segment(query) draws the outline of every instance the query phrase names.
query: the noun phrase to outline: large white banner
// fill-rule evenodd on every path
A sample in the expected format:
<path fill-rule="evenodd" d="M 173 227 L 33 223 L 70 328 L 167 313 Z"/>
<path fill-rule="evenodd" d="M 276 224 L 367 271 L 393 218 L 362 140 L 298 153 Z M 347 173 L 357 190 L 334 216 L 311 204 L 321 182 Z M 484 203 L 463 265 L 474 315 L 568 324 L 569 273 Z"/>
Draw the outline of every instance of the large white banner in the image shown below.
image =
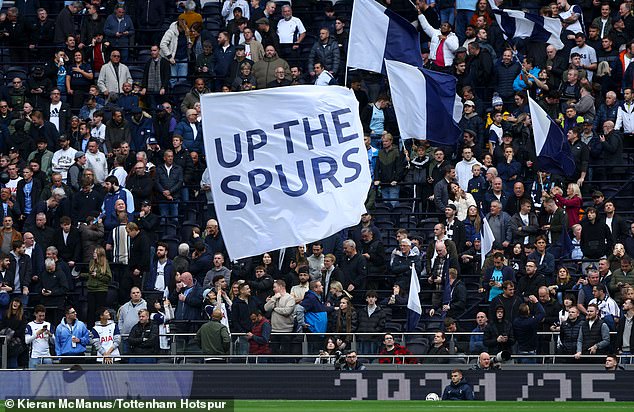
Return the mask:
<path fill-rule="evenodd" d="M 210 172 L 212 192 L 220 226 L 229 255 L 232 260 L 255 255 L 280 248 L 295 246 L 322 239 L 357 223 L 365 210 L 364 204 L 371 182 L 367 152 L 363 142 L 363 131 L 358 112 L 358 103 L 352 91 L 338 86 L 293 86 L 236 93 L 215 93 L 202 96 L 201 101 L 207 163 Z"/>

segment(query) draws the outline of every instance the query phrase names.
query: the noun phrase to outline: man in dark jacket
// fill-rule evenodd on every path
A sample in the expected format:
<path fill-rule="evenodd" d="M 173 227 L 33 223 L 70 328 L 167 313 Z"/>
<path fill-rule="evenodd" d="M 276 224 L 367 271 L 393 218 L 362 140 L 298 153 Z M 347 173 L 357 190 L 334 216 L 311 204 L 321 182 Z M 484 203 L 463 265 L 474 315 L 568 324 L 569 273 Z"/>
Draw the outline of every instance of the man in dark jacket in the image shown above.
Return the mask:
<path fill-rule="evenodd" d="M 156 248 L 156 254 L 150 267 L 149 273 L 145 280 L 144 291 L 151 291 L 164 292 L 169 285 L 171 280 L 174 275 L 173 270 L 173 261 L 167 257 L 168 249 L 168 245 L 162 242 L 158 242 Z"/>
<path fill-rule="evenodd" d="M 66 262 L 72 269 L 75 265 L 75 263 L 81 262 L 81 241 L 79 231 L 72 227 L 72 222 L 70 218 L 66 216 L 60 217 L 60 228 L 55 233 L 53 237 L 53 244 L 57 249 L 59 253 L 59 257 Z"/>
<path fill-rule="evenodd" d="M 495 308 L 493 320 L 489 322 L 484 331 L 484 344 L 488 347 L 488 352 L 497 354 L 501 351 L 511 351 L 515 341 L 514 333 L 512 323 L 505 319 L 505 308 L 502 304 Z"/>
<path fill-rule="evenodd" d="M 343 242 L 343 247 L 345 256 L 339 266 L 344 274 L 343 286 L 346 291 L 351 292 L 356 289 L 364 289 L 367 275 L 367 262 L 366 258 L 357 252 L 356 245 L 353 240 L 347 240 Z"/>
<path fill-rule="evenodd" d="M 577 307 L 571 307 L 568 311 L 568 319 L 561 324 L 560 328 L 559 341 L 557 347 L 557 354 L 562 355 L 574 355 L 576 351 L 576 347 L 580 329 L 583 322 L 579 314 Z"/>
<path fill-rule="evenodd" d="M 404 173 L 404 163 L 402 155 L 398 147 L 393 144 L 393 138 L 391 134 L 384 134 L 381 138 L 383 147 L 379 152 L 374 172 L 374 186 L 381 189 L 381 193 L 384 201 L 389 201 L 394 207 L 399 202 L 391 199 L 399 198 L 400 188 L 397 183 L 402 180 Z"/>
<path fill-rule="evenodd" d="M 495 297 L 489 305 L 489 319 L 495 319 L 497 309 L 501 306 L 504 308 L 504 316 L 507 321 L 512 322 L 519 312 L 519 307 L 523 300 L 521 297 L 515 295 L 515 286 L 512 280 L 505 280 L 502 284 L 502 294 Z"/>
<path fill-rule="evenodd" d="M 231 328 L 233 333 L 245 334 L 251 331 L 252 325 L 250 315 L 256 308 L 256 303 L 254 299 L 251 299 L 251 290 L 248 283 L 244 283 L 239 286 L 239 295 L 234 300 L 231 309 Z M 248 354 L 249 343 L 245 336 L 238 336 L 234 343 L 235 343 L 235 355 L 244 355 Z"/>
<path fill-rule="evenodd" d="M 521 71 L 521 67 L 519 63 L 513 59 L 513 54 L 511 50 L 505 50 L 502 55 L 501 59 L 495 67 L 495 89 L 506 104 L 510 104 L 513 100 L 514 94 L 513 84 L 514 80 Z"/>
<path fill-rule="evenodd" d="M 469 56 L 468 65 L 468 73 L 466 83 L 474 88 L 477 93 L 476 94 L 482 99 L 489 97 L 488 90 L 493 80 L 493 63 L 492 56 L 486 48 L 481 48 L 479 42 L 471 42 L 468 46 L 468 52 Z"/>
<path fill-rule="evenodd" d="M 121 279 L 121 285 L 126 291 L 134 286 L 142 288 L 142 280 L 144 275 L 149 271 L 150 263 L 150 245 L 146 234 L 140 231 L 136 223 L 131 222 L 126 224 L 126 231 L 130 239 L 130 244 L 128 264 L 129 273 Z"/>
<path fill-rule="evenodd" d="M 584 355 L 604 355 L 608 353 L 610 343 L 609 326 L 599 318 L 599 309 L 597 305 L 593 303 L 588 305 L 586 319 L 581 326 L 574 356 L 578 360 Z M 602 363 L 602 359 L 586 359 L 585 363 Z"/>
<path fill-rule="evenodd" d="M 367 305 L 359 310 L 357 314 L 358 318 L 358 323 L 357 332 L 362 333 L 374 333 L 378 335 L 360 335 L 357 340 L 357 347 L 360 354 L 376 354 L 378 351 L 378 346 L 380 339 L 380 334 L 383 333 L 387 316 L 386 311 L 376 304 L 378 297 L 376 291 L 370 290 L 366 293 L 366 299 Z"/>
<path fill-rule="evenodd" d="M 21 240 L 14 240 L 11 244 L 12 251 L 9 254 L 10 264 L 5 273 L 5 282 L 13 289 L 11 292 L 11 298 L 19 297 L 25 306 L 28 301 L 29 288 L 33 279 L 32 267 L 30 258 L 25 252 L 25 243 Z M 20 274 L 15 274 L 17 270 Z M 16 278 L 20 279 L 18 282 Z"/>
<path fill-rule="evenodd" d="M 54 44 L 61 44 L 65 42 L 66 38 L 70 35 L 75 35 L 76 33 L 74 22 L 74 15 L 84 8 L 81 1 L 73 1 L 73 2 L 60 11 L 55 22 L 55 27 Z"/>
<path fill-rule="evenodd" d="M 442 396 L 442 400 L 475 400 L 473 390 L 463 377 L 462 371 L 458 369 L 454 369 L 451 374 L 451 383 L 445 387 Z"/>
<path fill-rule="evenodd" d="M 157 167 L 155 187 L 163 203 L 159 204 L 160 213 L 165 221 L 170 220 L 178 224 L 178 216 L 179 210 L 178 206 L 184 181 L 183 169 L 178 165 L 174 164 L 174 152 L 169 149 L 164 152 L 164 164 Z"/>
<path fill-rule="evenodd" d="M 142 309 L 138 311 L 139 321 L 131 330 L 127 341 L 130 349 L 130 354 L 135 355 L 155 355 L 159 347 L 159 334 L 158 325 L 154 322 L 150 322 L 150 315 L 148 309 Z M 129 363 L 155 363 L 157 359 L 153 358 L 130 358 Z"/>
<path fill-rule="evenodd" d="M 170 302 L 177 302 L 174 318 L 177 320 L 199 320 L 201 316 L 201 310 L 203 299 L 202 295 L 203 291 L 200 285 L 194 280 L 190 272 L 183 272 L 180 277 L 181 283 L 176 285 L 176 289 L 170 294 Z M 192 324 L 181 327 L 179 325 L 178 330 L 186 333 L 196 331 L 196 326 Z"/>
<path fill-rule="evenodd" d="M 382 282 L 382 278 L 385 274 L 386 270 L 385 259 L 385 248 L 380 239 L 374 238 L 374 232 L 369 228 L 362 228 L 361 233 L 360 254 L 366 259 L 367 265 L 367 276 L 375 279 L 369 279 L 367 283 L 377 284 L 377 282 Z M 368 287 L 376 288 L 377 287 L 372 285 Z"/>
<path fill-rule="evenodd" d="M 538 337 L 537 332 L 545 314 L 543 307 L 536 297 L 532 296 L 530 301 L 534 306 L 536 311 L 536 315 L 531 315 L 530 307 L 525 302 L 519 306 L 519 316 L 513 320 L 513 329 L 515 337 L 518 343 L 518 348 L 517 353 L 520 355 L 536 355 L 538 346 Z M 525 358 L 518 359 L 519 363 L 536 363 L 536 358 Z"/>
<path fill-rule="evenodd" d="M 45 261 L 45 269 L 40 275 L 39 273 L 41 290 L 35 291 L 41 293 L 40 303 L 48 307 L 55 307 L 54 318 L 61 318 L 63 315 L 63 310 L 66 294 L 70 288 L 68 284 L 66 275 L 58 268 L 54 259 L 48 258 Z"/>
<path fill-rule="evenodd" d="M 326 27 L 319 30 L 319 41 L 315 42 L 311 48 L 308 60 L 308 67 L 313 68 L 314 63 L 321 62 L 323 66 L 327 67 L 330 72 L 335 76 L 336 76 L 339 70 L 340 56 L 339 46 L 336 40 L 330 37 L 330 32 Z M 311 76 L 315 76 L 315 72 L 310 72 Z"/>

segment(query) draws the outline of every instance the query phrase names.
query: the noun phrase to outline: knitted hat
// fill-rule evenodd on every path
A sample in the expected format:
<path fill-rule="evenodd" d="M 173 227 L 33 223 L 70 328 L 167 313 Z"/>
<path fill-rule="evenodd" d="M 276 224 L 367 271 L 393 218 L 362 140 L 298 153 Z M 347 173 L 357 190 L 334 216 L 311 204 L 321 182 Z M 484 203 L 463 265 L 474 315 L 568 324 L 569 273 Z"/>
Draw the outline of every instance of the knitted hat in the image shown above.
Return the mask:
<path fill-rule="evenodd" d="M 493 107 L 503 105 L 503 101 L 501 97 L 498 95 L 494 95 L 492 99 L 492 105 Z"/>

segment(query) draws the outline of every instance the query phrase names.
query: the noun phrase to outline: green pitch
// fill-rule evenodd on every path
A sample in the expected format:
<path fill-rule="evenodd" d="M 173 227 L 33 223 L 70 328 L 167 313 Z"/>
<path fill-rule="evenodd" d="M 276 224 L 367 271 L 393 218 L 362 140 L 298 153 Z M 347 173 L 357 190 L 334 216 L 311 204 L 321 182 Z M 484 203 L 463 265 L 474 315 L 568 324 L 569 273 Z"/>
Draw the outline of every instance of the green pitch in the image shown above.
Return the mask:
<path fill-rule="evenodd" d="M 634 411 L 634 402 L 617 402 L 613 403 L 593 402 L 457 402 L 441 401 L 437 402 L 429 401 L 288 401 L 272 401 L 268 400 L 250 401 L 236 401 L 235 412 L 277 412 L 285 410 L 308 412 L 343 411 L 347 412 L 388 411 L 392 412 L 405 411 L 425 411 L 429 410 L 440 411 L 459 411 L 470 412 L 474 411 L 491 412 L 528 411 L 550 412 L 566 411 L 571 412 L 622 411 Z"/>

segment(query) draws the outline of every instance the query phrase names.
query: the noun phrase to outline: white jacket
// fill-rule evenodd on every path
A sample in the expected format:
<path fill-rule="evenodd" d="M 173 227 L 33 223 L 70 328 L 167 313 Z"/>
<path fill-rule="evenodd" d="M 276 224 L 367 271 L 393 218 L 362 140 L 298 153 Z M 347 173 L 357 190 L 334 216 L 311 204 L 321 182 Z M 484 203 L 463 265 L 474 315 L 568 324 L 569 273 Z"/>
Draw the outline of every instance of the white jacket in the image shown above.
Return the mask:
<path fill-rule="evenodd" d="M 130 72 L 127 66 L 120 62 L 118 70 L 119 74 L 118 79 L 114 67 L 110 61 L 102 67 L 99 76 L 97 84 L 102 93 L 106 92 L 121 93 L 123 92 L 123 84 L 128 83 L 132 84 L 133 82 Z"/>
<path fill-rule="evenodd" d="M 419 14 L 418 19 L 420 24 L 425 33 L 431 38 L 430 51 L 429 59 L 433 62 L 436 58 L 436 53 L 441 41 L 439 37 L 441 36 L 440 30 L 436 29 L 429 24 L 426 18 L 423 14 Z M 459 41 L 456 35 L 452 31 L 447 37 L 443 45 L 444 59 L 445 67 L 449 67 L 453 64 L 454 54 L 459 46 Z"/>
<path fill-rule="evenodd" d="M 160 55 L 168 60 L 175 56 L 177 50 L 179 33 L 178 28 L 178 22 L 174 22 L 170 24 L 168 29 L 163 36 L 160 43 Z"/>

